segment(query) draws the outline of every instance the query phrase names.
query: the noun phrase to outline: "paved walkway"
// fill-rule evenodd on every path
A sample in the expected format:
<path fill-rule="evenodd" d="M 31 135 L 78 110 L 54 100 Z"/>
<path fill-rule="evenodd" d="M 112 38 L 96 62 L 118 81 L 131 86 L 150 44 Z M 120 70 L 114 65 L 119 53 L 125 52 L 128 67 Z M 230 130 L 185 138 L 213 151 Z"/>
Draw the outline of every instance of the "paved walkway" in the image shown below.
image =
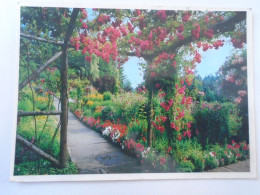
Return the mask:
<path fill-rule="evenodd" d="M 110 143 L 98 133 L 94 131 L 87 127 L 74 116 L 72 112 L 69 111 L 68 120 L 68 151 L 72 161 L 78 168 L 80 174 L 97 173 L 123 173 L 146 172 L 141 165 L 134 157 L 129 156 L 123 152 L 120 148 L 114 146 Z M 58 108 L 58 99 L 55 99 L 54 105 Z"/>
<path fill-rule="evenodd" d="M 237 162 L 237 163 L 222 167 L 217 168 L 209 171 L 210 172 L 250 172 L 250 160 L 244 160 L 246 161 L 241 161 Z"/>

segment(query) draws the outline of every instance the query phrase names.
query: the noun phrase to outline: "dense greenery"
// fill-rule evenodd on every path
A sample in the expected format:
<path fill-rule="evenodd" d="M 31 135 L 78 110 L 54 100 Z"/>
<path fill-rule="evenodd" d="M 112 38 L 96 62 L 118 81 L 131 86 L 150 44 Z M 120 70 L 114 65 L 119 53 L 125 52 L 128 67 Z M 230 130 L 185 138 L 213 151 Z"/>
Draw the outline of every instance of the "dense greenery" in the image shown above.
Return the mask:
<path fill-rule="evenodd" d="M 50 154 L 54 157 L 58 158 L 59 154 L 59 134 L 60 134 L 57 128 L 58 126 L 58 117 L 54 116 L 29 116 L 18 118 L 17 133 L 21 136 L 28 140 L 33 144 L 40 148 L 44 151 Z M 64 174 L 77 174 L 77 169 L 73 163 L 68 162 L 67 168 L 61 170 L 61 169 L 52 166 L 51 163 L 46 160 L 41 159 L 41 158 L 24 146 L 17 142 L 16 147 L 15 164 L 14 175 L 27 175 Z M 34 84 L 31 91 L 27 86 L 20 94 L 19 98 L 18 111 L 29 111 L 36 110 L 34 111 L 49 110 L 55 110 L 53 103 L 53 98 L 48 92 L 40 91 Z"/>

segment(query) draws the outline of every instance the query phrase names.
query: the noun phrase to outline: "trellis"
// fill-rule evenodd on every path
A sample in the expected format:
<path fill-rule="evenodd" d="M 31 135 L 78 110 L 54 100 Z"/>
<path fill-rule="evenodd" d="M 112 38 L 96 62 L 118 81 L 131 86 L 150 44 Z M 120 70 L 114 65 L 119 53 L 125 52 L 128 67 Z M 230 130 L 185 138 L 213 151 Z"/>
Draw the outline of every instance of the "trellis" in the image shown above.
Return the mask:
<path fill-rule="evenodd" d="M 60 149 L 59 160 L 56 159 L 42 150 L 38 147 L 25 139 L 21 136 L 17 134 L 16 136 L 16 140 L 23 145 L 34 152 L 41 157 L 49 161 L 54 165 L 58 167 L 62 168 L 66 167 L 67 157 L 67 137 L 68 115 L 68 91 L 67 93 L 68 87 L 68 51 L 70 38 L 72 34 L 79 11 L 76 7 L 72 12 L 70 20 L 65 37 L 63 42 L 59 41 L 59 42 L 29 35 L 21 33 L 20 36 L 26 39 L 39 41 L 44 42 L 55 45 L 61 47 L 61 51 L 58 52 L 53 56 L 49 59 L 34 72 L 29 75 L 28 78 L 23 81 L 19 84 L 19 91 L 23 89 L 28 84 L 33 80 L 37 78 L 47 67 L 60 57 L 61 57 L 61 69 L 60 67 L 61 76 L 60 81 L 61 79 L 60 99 L 61 105 L 61 111 L 42 111 L 22 112 L 18 112 L 18 117 L 34 116 L 45 115 L 49 116 L 50 115 L 60 115 Z M 59 124 L 56 128 L 58 129 Z"/>

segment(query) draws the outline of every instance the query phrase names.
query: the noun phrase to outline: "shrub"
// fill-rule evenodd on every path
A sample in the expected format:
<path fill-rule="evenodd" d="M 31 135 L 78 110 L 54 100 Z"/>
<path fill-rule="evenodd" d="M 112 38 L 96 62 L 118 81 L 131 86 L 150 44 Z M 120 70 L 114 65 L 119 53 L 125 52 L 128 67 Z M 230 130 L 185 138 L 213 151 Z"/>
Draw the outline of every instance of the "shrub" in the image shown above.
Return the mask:
<path fill-rule="evenodd" d="M 215 157 L 217 156 L 214 156 L 213 152 L 211 152 L 205 155 L 205 169 L 213 169 L 218 167 L 219 165 L 219 160 Z"/>
<path fill-rule="evenodd" d="M 28 111 L 32 111 L 33 110 L 33 106 L 31 101 L 27 99 L 23 100 L 18 102 L 18 110 Z"/>
<path fill-rule="evenodd" d="M 106 106 L 101 112 L 101 120 L 104 121 L 108 120 L 113 121 L 114 119 L 113 114 L 113 110 L 111 106 Z"/>
<path fill-rule="evenodd" d="M 60 175 L 62 174 L 67 175 L 72 174 L 76 174 L 78 173 L 78 169 L 77 168 L 72 162 L 68 162 L 66 168 L 62 169 L 58 168 L 53 168 L 50 162 L 46 160 L 40 160 L 39 164 L 38 161 L 26 162 L 20 163 L 15 165 L 14 170 L 14 175 L 56 175 Z"/>
<path fill-rule="evenodd" d="M 234 135 L 235 137 L 235 131 L 241 127 L 241 122 L 240 118 L 235 113 L 236 108 L 234 104 L 228 103 L 221 104 L 217 103 L 211 104 L 207 104 L 203 103 L 201 108 L 198 109 L 194 116 L 195 122 L 194 126 L 194 130 L 198 131 L 198 140 L 204 147 L 208 144 L 212 144 L 219 143 L 224 144 L 231 140 Z"/>
<path fill-rule="evenodd" d="M 42 111 L 47 110 L 48 110 L 49 103 L 48 102 L 48 98 L 44 97 L 36 97 L 35 100 L 35 105 L 36 109 L 38 109 Z"/>
<path fill-rule="evenodd" d="M 97 119 L 101 117 L 101 112 L 94 112 L 93 115 L 94 118 Z"/>
<path fill-rule="evenodd" d="M 128 132 L 127 137 L 131 139 L 138 140 L 140 139 L 141 135 L 143 135 L 147 128 L 147 122 L 144 120 L 139 120 L 141 121 L 136 121 L 132 122 L 128 125 L 127 132 Z"/>
<path fill-rule="evenodd" d="M 114 112 L 117 117 L 121 122 L 122 123 L 129 124 L 129 122 L 130 122 L 137 119 L 138 115 L 137 117 L 139 107 L 143 105 L 145 103 L 146 99 L 144 96 L 134 93 L 129 93 L 123 93 L 112 97 L 112 103 L 114 108 Z"/>
<path fill-rule="evenodd" d="M 191 153 L 190 159 L 194 166 L 194 171 L 197 172 L 201 172 L 203 171 L 205 167 L 205 163 L 204 158 L 203 151 L 197 150 L 193 150 L 195 151 Z"/>
<path fill-rule="evenodd" d="M 104 101 L 109 100 L 111 100 L 112 96 L 111 92 L 104 92 L 103 95 L 103 99 Z"/>
<path fill-rule="evenodd" d="M 177 142 L 176 141 L 175 148 L 173 151 L 174 156 L 177 163 L 177 170 L 185 172 L 196 171 L 203 171 L 205 167 L 204 154 L 204 153 L 200 144 L 195 140 L 191 140 L 183 141 L 184 140 Z"/>
<path fill-rule="evenodd" d="M 84 112 L 83 110 L 83 115 L 88 117 L 92 116 L 92 111 L 89 109 L 85 107 L 83 108 Z"/>
<path fill-rule="evenodd" d="M 177 166 L 177 171 L 180 172 L 192 172 L 196 169 L 195 168 L 193 164 L 190 160 L 188 160 L 180 162 Z"/>
<path fill-rule="evenodd" d="M 157 137 L 154 143 L 154 147 L 157 151 L 161 152 L 165 152 L 166 149 L 167 151 L 168 145 L 168 139 L 165 137 Z"/>

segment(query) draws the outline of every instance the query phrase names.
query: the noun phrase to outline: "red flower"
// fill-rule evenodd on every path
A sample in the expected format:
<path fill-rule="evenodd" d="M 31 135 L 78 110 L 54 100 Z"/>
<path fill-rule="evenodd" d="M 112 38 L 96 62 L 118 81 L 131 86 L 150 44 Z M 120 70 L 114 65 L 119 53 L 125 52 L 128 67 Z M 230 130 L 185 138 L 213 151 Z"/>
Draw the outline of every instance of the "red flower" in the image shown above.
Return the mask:
<path fill-rule="evenodd" d="M 181 33 L 177 35 L 179 40 L 184 40 L 184 38 L 183 33 L 182 35 Z"/>
<path fill-rule="evenodd" d="M 155 88 L 158 89 L 160 88 L 160 84 L 158 83 L 156 83 Z"/>
<path fill-rule="evenodd" d="M 182 86 L 184 87 L 178 89 L 178 93 L 180 94 L 184 94 L 185 92 L 186 86 Z"/>
<path fill-rule="evenodd" d="M 241 145 L 237 144 L 233 147 L 238 148 L 240 148 L 240 146 Z"/>
<path fill-rule="evenodd" d="M 85 60 L 89 63 L 92 61 L 92 56 L 85 56 Z"/>
<path fill-rule="evenodd" d="M 173 103 L 173 100 L 171 99 L 167 101 L 169 102 L 167 103 L 163 102 L 160 104 L 162 108 L 163 107 L 166 111 L 170 111 L 169 110 Z"/>
<path fill-rule="evenodd" d="M 173 61 L 172 64 L 173 67 L 177 68 L 177 65 L 176 67 L 177 63 L 176 61 Z"/>
<path fill-rule="evenodd" d="M 182 112 L 180 112 L 178 116 L 177 115 L 176 120 L 178 120 L 184 117 L 185 111 L 183 109 Z"/>
<path fill-rule="evenodd" d="M 196 23 L 195 25 L 195 29 L 192 29 L 192 39 L 199 39 L 200 33 L 200 25 Z"/>
<path fill-rule="evenodd" d="M 165 10 L 160 10 L 156 13 L 157 17 L 160 17 L 158 18 L 162 21 L 160 22 L 165 22 L 167 17 L 166 12 Z"/>
<path fill-rule="evenodd" d="M 188 129 L 192 128 L 191 127 L 191 124 L 189 122 L 186 124 Z"/>
<path fill-rule="evenodd" d="M 183 136 L 179 134 L 177 137 L 177 140 L 180 141 L 181 141 L 182 137 Z"/>
<path fill-rule="evenodd" d="M 159 116 L 159 117 L 164 123 L 167 119 L 167 117 L 163 116 Z"/>
<path fill-rule="evenodd" d="M 182 23 L 177 29 L 179 33 L 182 33 L 184 31 L 184 27 Z"/>
<path fill-rule="evenodd" d="M 88 27 L 86 23 L 83 23 L 81 28 L 83 29 L 87 29 Z"/>
<path fill-rule="evenodd" d="M 205 36 L 206 37 L 210 39 L 215 35 L 213 33 L 215 32 L 211 29 L 207 29 L 207 30 L 203 32 Z"/>
<path fill-rule="evenodd" d="M 134 29 L 134 28 L 130 22 L 127 23 L 128 29 L 130 32 L 131 33 L 133 33 Z"/>
<path fill-rule="evenodd" d="M 187 22 L 191 16 L 191 13 L 189 12 L 184 12 L 182 17 L 182 21 L 185 22 Z"/>

